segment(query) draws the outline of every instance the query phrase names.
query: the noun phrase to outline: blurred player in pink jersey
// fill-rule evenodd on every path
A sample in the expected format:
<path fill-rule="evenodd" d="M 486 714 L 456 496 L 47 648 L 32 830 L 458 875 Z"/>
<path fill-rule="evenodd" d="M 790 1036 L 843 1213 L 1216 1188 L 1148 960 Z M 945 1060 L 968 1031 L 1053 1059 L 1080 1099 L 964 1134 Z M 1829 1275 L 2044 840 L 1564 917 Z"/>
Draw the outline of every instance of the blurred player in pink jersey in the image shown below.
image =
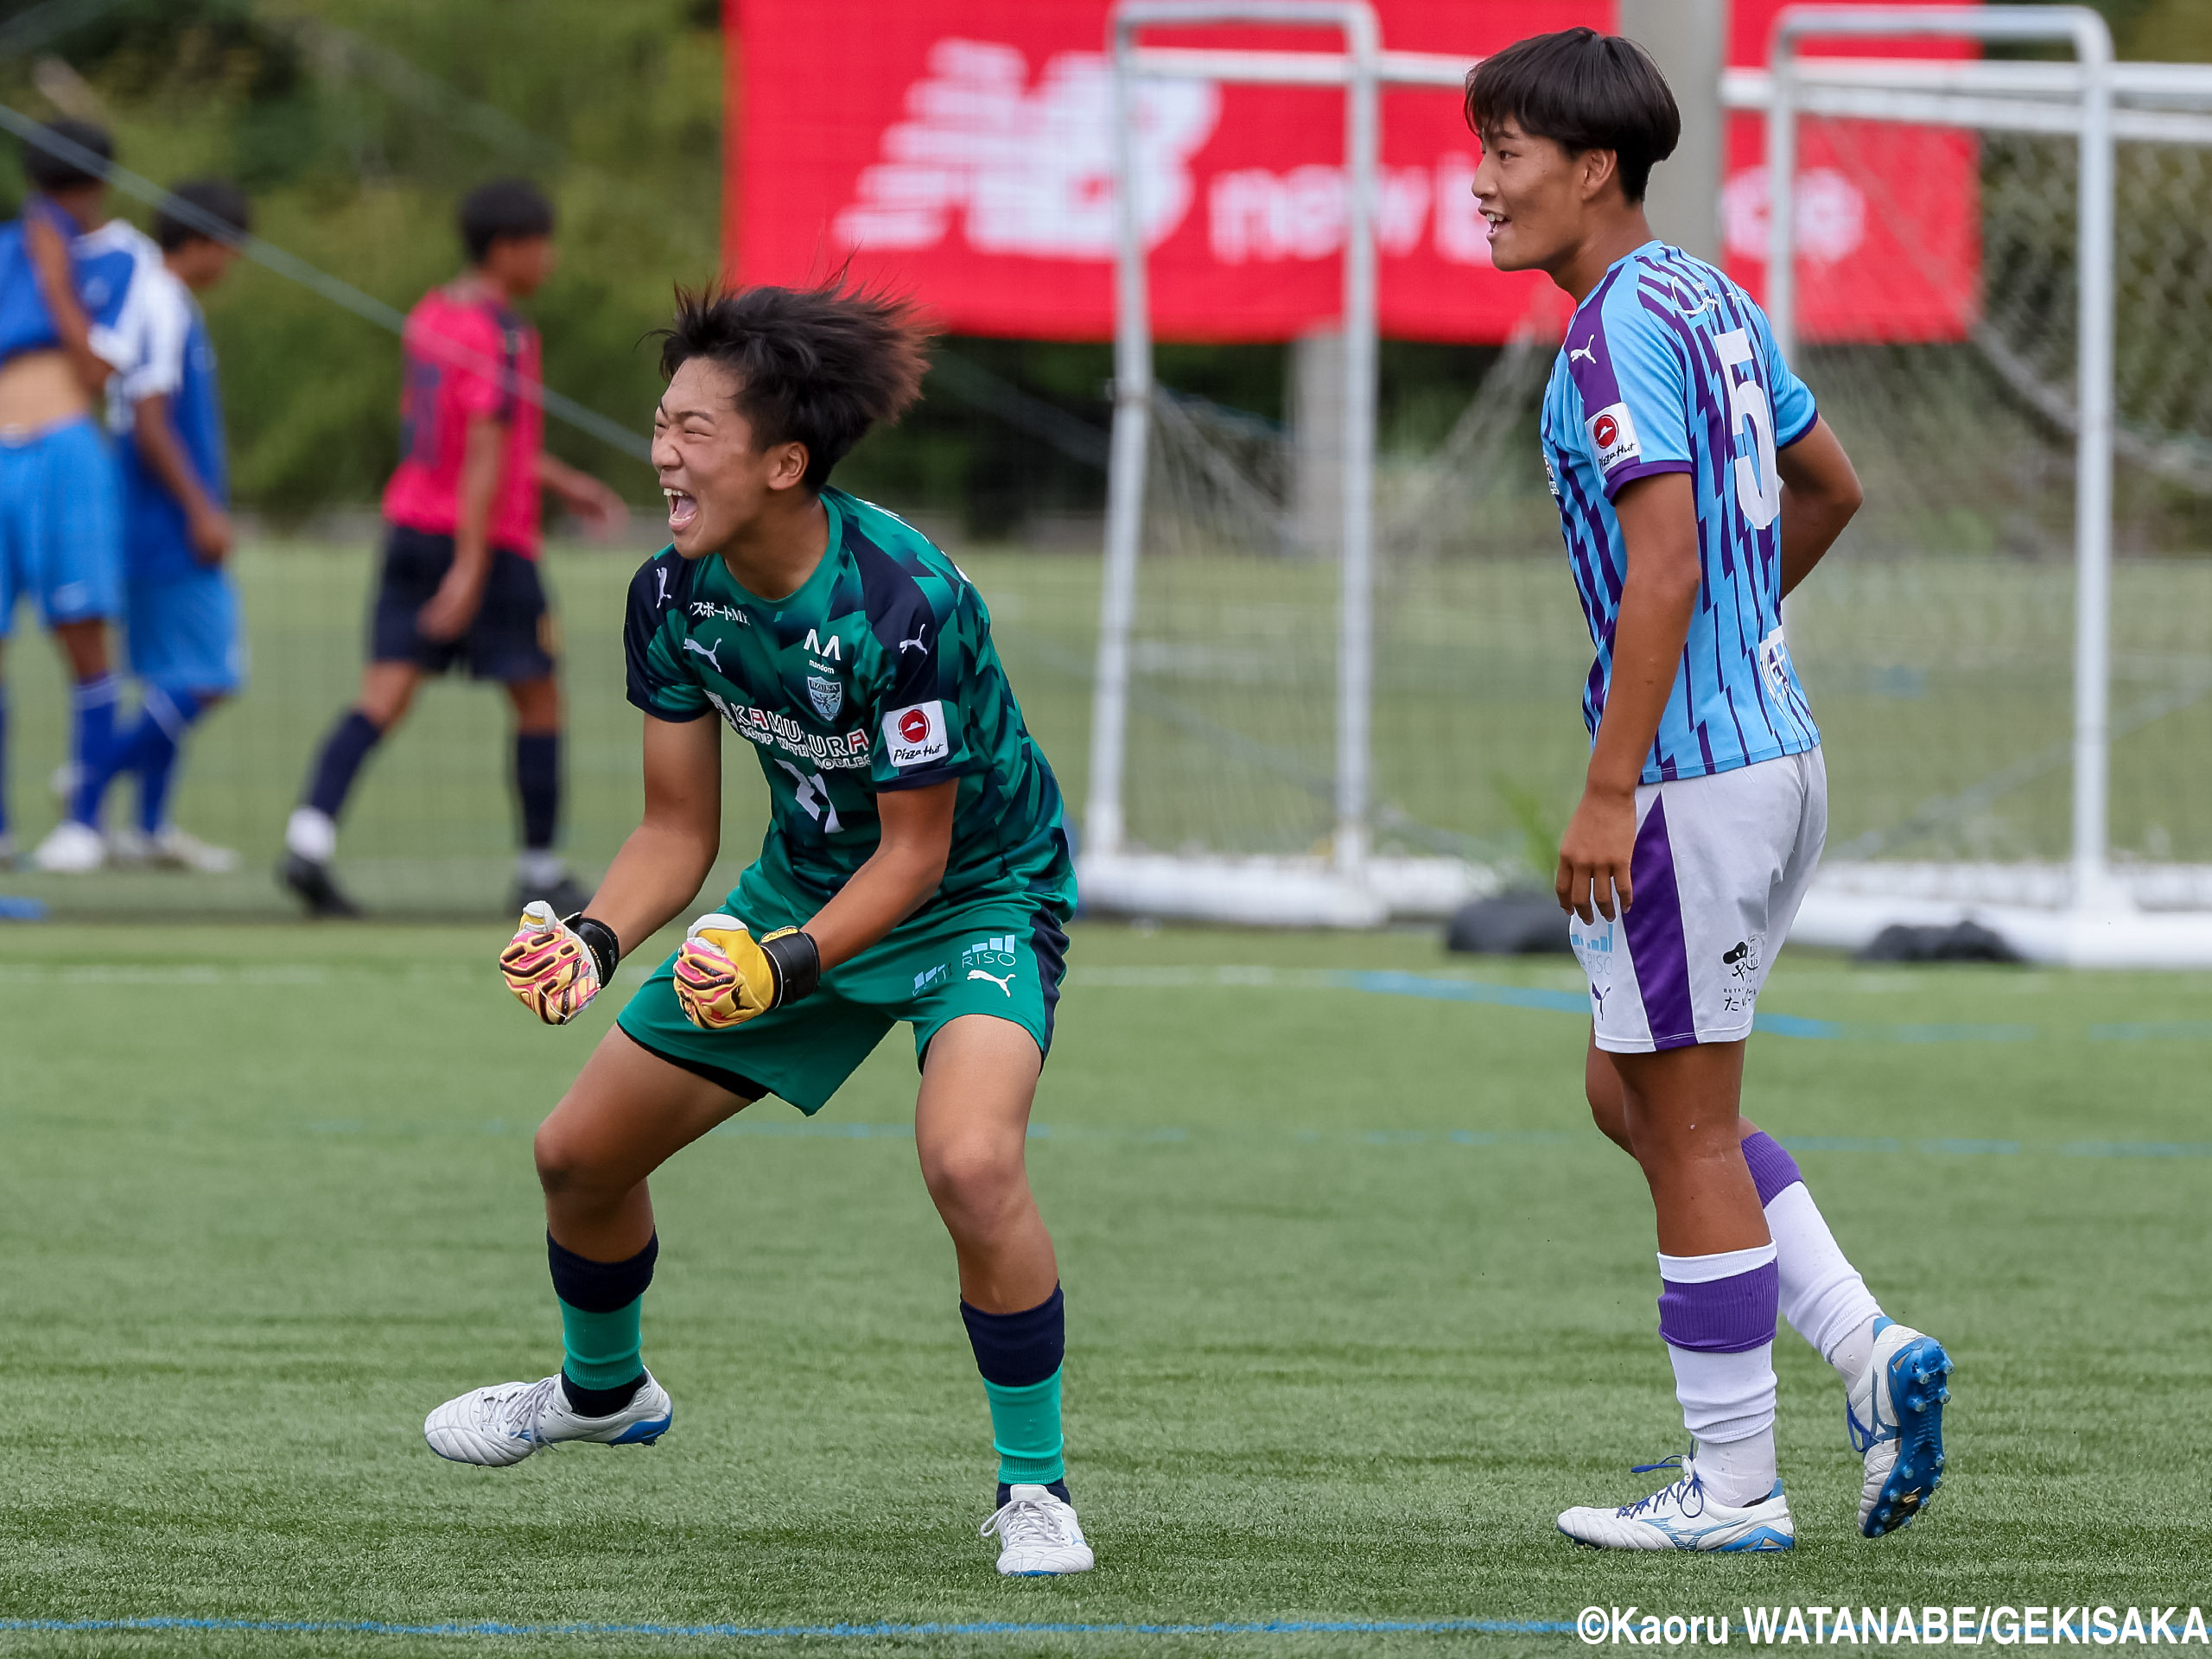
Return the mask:
<path fill-rule="evenodd" d="M 338 817 L 364 760 L 405 715 L 422 678 L 465 665 L 474 678 L 502 683 L 515 709 L 514 778 L 523 827 L 513 904 L 544 899 L 565 916 L 585 899 L 554 848 L 559 813 L 562 712 L 548 601 L 539 571 L 541 487 L 601 532 L 618 531 L 626 512 L 609 486 L 543 453 L 540 346 L 537 331 L 512 308 L 550 276 L 556 258 L 552 205 L 528 181 L 502 181 L 480 187 L 462 202 L 458 224 L 470 265 L 456 280 L 424 296 L 406 321 L 400 461 L 382 499 L 387 532 L 378 585 L 372 603 L 370 657 L 357 698 L 325 739 L 289 824 L 278 876 L 315 916 L 358 914 L 330 873 Z"/>

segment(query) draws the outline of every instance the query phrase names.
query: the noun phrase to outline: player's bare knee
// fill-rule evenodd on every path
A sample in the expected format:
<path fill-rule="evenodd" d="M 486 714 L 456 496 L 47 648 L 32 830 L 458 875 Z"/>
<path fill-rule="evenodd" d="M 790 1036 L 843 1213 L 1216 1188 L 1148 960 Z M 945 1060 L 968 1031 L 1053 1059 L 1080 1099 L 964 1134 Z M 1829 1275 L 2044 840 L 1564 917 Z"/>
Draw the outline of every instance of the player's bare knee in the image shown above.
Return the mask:
<path fill-rule="evenodd" d="M 941 1212 L 979 1216 L 993 1214 L 1004 1208 L 1021 1185 L 1025 1170 L 1018 1147 L 1010 1151 L 989 1139 L 976 1138 L 931 1149 L 924 1158 L 924 1176 L 931 1196 Z"/>

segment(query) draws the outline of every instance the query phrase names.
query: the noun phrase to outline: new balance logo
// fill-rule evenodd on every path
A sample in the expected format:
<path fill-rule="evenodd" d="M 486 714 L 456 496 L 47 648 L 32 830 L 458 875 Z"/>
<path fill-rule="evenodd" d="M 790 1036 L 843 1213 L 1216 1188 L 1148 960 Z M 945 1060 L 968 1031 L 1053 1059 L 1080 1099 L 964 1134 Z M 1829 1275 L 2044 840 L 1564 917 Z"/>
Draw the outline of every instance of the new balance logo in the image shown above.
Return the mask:
<path fill-rule="evenodd" d="M 1596 336 L 1594 333 L 1585 347 L 1574 348 L 1570 345 L 1568 354 L 1570 365 L 1579 358 L 1587 361 L 1595 368 L 1595 346 Z"/>
<path fill-rule="evenodd" d="M 978 969 L 971 969 L 967 976 L 969 981 L 984 980 L 997 985 L 1010 1001 L 1011 995 L 1010 982 L 1014 975 L 1009 974 L 1001 978 L 985 972 Z"/>
<path fill-rule="evenodd" d="M 702 645 L 692 638 L 685 637 L 682 642 L 684 650 L 705 658 L 712 664 L 717 673 L 722 672 L 718 659 L 719 642 L 711 648 Z"/>

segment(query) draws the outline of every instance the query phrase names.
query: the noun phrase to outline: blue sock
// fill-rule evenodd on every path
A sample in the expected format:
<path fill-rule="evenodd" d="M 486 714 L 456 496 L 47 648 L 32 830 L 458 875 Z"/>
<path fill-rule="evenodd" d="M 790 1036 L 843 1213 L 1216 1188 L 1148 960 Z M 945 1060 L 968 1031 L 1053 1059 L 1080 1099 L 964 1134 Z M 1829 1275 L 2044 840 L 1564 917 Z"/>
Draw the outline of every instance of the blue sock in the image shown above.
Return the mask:
<path fill-rule="evenodd" d="M 97 827 L 100 794 L 107 779 L 105 769 L 113 741 L 116 709 L 119 696 L 119 684 L 112 673 L 104 673 L 93 678 L 78 682 L 73 689 L 72 700 L 74 719 L 73 760 L 77 769 L 78 786 L 69 815 L 77 822 Z"/>
<path fill-rule="evenodd" d="M 0 685 L 0 836 L 7 834 L 8 823 L 6 800 L 7 772 L 6 769 L 8 707 L 4 685 Z"/>
<path fill-rule="evenodd" d="M 360 766 L 383 735 L 382 730 L 358 709 L 348 709 L 327 736 L 319 753 L 304 803 L 335 820 L 339 816 Z"/>
<path fill-rule="evenodd" d="M 137 728 L 127 743 L 131 753 L 127 764 L 138 776 L 141 828 L 150 836 L 158 830 L 165 821 L 176 765 L 186 733 L 204 711 L 202 703 L 188 691 L 168 691 L 148 686 Z"/>

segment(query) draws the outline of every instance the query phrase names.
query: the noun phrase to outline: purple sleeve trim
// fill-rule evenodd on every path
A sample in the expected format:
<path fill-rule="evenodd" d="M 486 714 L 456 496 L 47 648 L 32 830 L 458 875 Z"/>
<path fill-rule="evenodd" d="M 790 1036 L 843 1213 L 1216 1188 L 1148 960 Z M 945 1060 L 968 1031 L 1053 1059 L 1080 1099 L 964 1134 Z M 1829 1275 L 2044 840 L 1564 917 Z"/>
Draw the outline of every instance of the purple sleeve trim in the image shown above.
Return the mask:
<path fill-rule="evenodd" d="M 1801 1171 L 1789 1153 L 1761 1130 L 1742 1140 L 1742 1149 L 1763 1208 L 1789 1186 L 1803 1181 Z"/>
<path fill-rule="evenodd" d="M 1660 1333 L 1666 1343 L 1675 1348 L 1713 1353 L 1745 1353 L 1772 1341 L 1777 1324 L 1779 1281 L 1777 1264 L 1770 1261 L 1748 1272 L 1703 1283 L 1684 1284 L 1665 1281 L 1658 1301 Z"/>
<path fill-rule="evenodd" d="M 1816 402 L 1808 416 L 1800 428 L 1789 436 L 1777 439 L 1776 446 L 1777 449 L 1786 448 L 1802 440 L 1818 423 L 1821 415 Z"/>
<path fill-rule="evenodd" d="M 1689 459 L 1662 459 L 1641 462 L 1621 468 L 1604 477 L 1604 491 L 1609 501 L 1615 498 L 1618 490 L 1627 483 L 1646 476 L 1664 473 L 1694 473 L 1696 464 Z"/>

